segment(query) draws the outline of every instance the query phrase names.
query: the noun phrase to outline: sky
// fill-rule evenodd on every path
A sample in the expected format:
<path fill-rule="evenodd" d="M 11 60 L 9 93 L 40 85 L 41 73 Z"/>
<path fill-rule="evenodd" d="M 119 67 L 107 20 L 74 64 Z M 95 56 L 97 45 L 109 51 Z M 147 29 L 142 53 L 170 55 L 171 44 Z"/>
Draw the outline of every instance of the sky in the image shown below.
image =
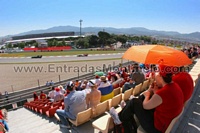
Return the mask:
<path fill-rule="evenodd" d="M 82 19 L 82 27 L 107 27 L 122 28 L 139 27 L 143 27 L 152 30 L 172 31 L 176 31 L 181 33 L 185 33 L 200 32 L 200 0 L 0 0 L 0 36 L 12 35 L 33 30 L 47 29 L 56 26 L 65 26 L 70 25 L 79 27 L 80 25 L 79 20 Z"/>

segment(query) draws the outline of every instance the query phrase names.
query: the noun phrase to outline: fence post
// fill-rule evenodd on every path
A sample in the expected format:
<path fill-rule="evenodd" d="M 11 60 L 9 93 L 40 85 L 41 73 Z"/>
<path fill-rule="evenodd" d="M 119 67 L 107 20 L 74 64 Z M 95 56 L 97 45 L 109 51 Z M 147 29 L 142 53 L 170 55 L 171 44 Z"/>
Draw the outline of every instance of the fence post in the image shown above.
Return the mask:
<path fill-rule="evenodd" d="M 79 68 L 78 70 L 78 81 L 79 79 Z"/>
<path fill-rule="evenodd" d="M 40 88 L 39 78 L 38 81 L 38 87 Z"/>
<path fill-rule="evenodd" d="M 59 83 L 61 81 L 60 74 L 59 76 Z"/>

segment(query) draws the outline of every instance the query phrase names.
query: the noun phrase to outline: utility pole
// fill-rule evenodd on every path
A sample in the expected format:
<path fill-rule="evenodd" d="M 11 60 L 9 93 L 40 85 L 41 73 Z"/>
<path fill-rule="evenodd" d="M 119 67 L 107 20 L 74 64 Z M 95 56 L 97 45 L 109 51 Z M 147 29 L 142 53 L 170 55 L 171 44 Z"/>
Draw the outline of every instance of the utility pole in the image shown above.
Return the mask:
<path fill-rule="evenodd" d="M 80 19 L 79 21 L 80 23 L 80 38 L 81 36 L 81 28 L 83 20 Z"/>

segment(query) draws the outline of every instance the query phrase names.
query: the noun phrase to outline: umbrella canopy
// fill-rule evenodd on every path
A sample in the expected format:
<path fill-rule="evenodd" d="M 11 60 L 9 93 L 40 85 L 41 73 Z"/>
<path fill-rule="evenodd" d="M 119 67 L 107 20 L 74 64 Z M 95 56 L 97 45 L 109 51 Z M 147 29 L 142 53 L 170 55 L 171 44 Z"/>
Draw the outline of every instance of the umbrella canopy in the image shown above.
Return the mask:
<path fill-rule="evenodd" d="M 169 66 L 181 66 L 188 65 L 192 63 L 190 59 L 188 58 L 186 54 L 181 51 L 169 47 L 158 45 L 141 45 L 139 46 L 133 46 L 126 51 L 122 57 L 123 58 L 125 59 L 134 61 L 147 64 L 161 64 Z"/>

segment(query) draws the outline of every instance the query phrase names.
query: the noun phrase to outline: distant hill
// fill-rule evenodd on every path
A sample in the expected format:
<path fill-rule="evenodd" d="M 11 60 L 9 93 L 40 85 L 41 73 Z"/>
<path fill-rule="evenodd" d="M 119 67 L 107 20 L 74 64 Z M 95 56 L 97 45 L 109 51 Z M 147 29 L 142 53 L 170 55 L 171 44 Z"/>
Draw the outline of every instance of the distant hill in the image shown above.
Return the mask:
<path fill-rule="evenodd" d="M 178 32 L 172 31 L 165 31 L 151 30 L 141 27 L 123 28 L 104 27 L 83 27 L 82 30 L 82 32 L 86 33 L 89 32 L 91 33 L 92 32 L 96 34 L 100 31 L 104 31 L 103 30 L 109 33 L 120 34 L 138 35 L 142 35 L 153 36 L 158 38 L 179 39 L 191 41 L 198 42 L 200 42 L 200 32 L 196 32 L 187 34 L 182 34 Z M 80 27 L 70 26 L 57 26 L 51 28 L 40 30 L 34 30 L 14 35 L 12 36 L 18 36 L 30 34 L 46 33 L 57 32 L 67 32 L 71 31 L 78 32 L 80 31 Z"/>

